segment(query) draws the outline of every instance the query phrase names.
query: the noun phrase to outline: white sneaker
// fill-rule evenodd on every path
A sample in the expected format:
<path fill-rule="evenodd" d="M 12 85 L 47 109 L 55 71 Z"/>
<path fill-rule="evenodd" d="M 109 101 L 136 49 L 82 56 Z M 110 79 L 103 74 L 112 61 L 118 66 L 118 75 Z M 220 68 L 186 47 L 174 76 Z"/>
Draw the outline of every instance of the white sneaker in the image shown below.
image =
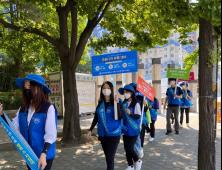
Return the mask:
<path fill-rule="evenodd" d="M 144 156 L 143 147 L 138 154 L 138 156 L 141 160 Z"/>
<path fill-rule="evenodd" d="M 129 166 L 126 170 L 134 170 L 134 167 Z"/>
<path fill-rule="evenodd" d="M 189 123 L 187 123 L 187 127 L 190 127 Z"/>
<path fill-rule="evenodd" d="M 150 137 L 149 141 L 152 142 L 154 141 L 154 138 Z"/>
<path fill-rule="evenodd" d="M 136 162 L 136 166 L 135 170 L 141 170 L 142 166 L 142 160 L 139 161 L 141 162 Z"/>
<path fill-rule="evenodd" d="M 183 124 L 180 124 L 180 128 L 183 128 Z"/>

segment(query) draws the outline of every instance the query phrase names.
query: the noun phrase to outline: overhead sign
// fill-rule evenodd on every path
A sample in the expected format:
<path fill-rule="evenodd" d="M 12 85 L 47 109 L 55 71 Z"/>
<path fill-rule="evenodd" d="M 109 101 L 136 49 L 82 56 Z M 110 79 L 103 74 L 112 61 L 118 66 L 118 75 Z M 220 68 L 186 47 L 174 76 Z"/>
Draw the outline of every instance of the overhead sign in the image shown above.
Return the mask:
<path fill-rule="evenodd" d="M 174 69 L 168 69 L 167 72 L 167 78 L 173 78 L 178 79 L 189 80 L 190 76 L 190 70 L 186 70 Z"/>
<path fill-rule="evenodd" d="M 155 93 L 155 89 L 151 86 L 143 79 L 139 76 L 138 78 L 137 89 L 140 93 L 141 93 L 146 97 L 152 101 L 154 101 Z"/>
<path fill-rule="evenodd" d="M 31 169 L 32 170 L 38 170 L 38 160 L 37 156 L 35 154 L 29 145 L 20 133 L 15 127 L 13 123 L 10 120 L 7 115 L 3 112 L 5 116 L 7 123 L 3 120 L 1 116 L 0 117 L 0 123 L 3 127 L 8 136 L 11 140 L 12 142 L 19 152 Z M 39 169 L 40 170 L 42 170 L 42 168 Z"/>
<path fill-rule="evenodd" d="M 195 76 L 194 72 L 190 72 L 190 75 L 189 80 L 187 80 L 179 79 L 178 82 L 192 81 L 196 80 L 195 79 Z"/>
<path fill-rule="evenodd" d="M 109 54 L 98 56 L 93 56 L 92 59 L 92 72 L 93 76 L 98 76 L 116 74 L 120 74 L 124 73 L 137 72 L 138 70 L 137 51 L 131 51 L 129 52 L 125 52 Z"/>

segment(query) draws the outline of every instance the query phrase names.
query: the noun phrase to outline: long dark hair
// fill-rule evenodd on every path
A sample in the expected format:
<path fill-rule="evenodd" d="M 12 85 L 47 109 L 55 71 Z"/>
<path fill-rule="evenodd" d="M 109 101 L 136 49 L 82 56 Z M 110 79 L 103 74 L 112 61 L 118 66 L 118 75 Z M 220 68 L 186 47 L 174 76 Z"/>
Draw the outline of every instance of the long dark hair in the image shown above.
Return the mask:
<path fill-rule="evenodd" d="M 105 84 L 109 85 L 111 92 L 110 99 L 110 103 L 114 103 L 114 99 L 113 84 L 111 82 L 107 81 L 106 82 L 105 81 L 101 87 L 100 96 L 99 103 L 100 103 L 105 100 L 105 96 L 104 95 L 102 92 L 103 88 Z"/>
<path fill-rule="evenodd" d="M 33 101 L 32 102 L 32 107 L 36 108 L 35 109 L 35 112 L 38 112 L 43 104 L 49 101 L 48 95 L 45 91 L 43 87 L 38 84 L 34 82 L 30 81 L 31 90 L 32 94 Z M 31 101 L 30 99 L 29 101 L 25 95 L 24 91 L 25 89 L 23 85 L 23 102 L 22 107 L 23 111 L 27 110 L 29 107 L 31 103 Z M 40 89 L 37 95 L 35 93 L 37 88 L 38 91 L 39 87 Z"/>

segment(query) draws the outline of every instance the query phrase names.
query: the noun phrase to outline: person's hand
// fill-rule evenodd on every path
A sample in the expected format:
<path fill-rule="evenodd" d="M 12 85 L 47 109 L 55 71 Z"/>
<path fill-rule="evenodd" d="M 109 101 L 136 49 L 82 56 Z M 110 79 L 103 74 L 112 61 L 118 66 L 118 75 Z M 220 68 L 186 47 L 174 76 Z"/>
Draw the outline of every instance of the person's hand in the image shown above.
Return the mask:
<path fill-rule="evenodd" d="M 129 109 L 124 110 L 130 115 L 131 113 Z"/>
<path fill-rule="evenodd" d="M 39 160 L 38 164 L 38 168 L 39 170 L 41 165 L 42 166 L 42 170 L 44 170 L 47 165 L 46 158 L 47 155 L 44 153 L 42 153 Z"/>
<path fill-rule="evenodd" d="M 87 140 L 90 140 L 92 135 L 92 132 L 90 130 L 87 135 Z"/>
<path fill-rule="evenodd" d="M 2 112 L 3 110 L 3 106 L 0 102 L 0 116 L 4 115 L 3 114 L 3 112 Z"/>
<path fill-rule="evenodd" d="M 153 106 L 149 106 L 150 110 L 152 107 Z"/>
<path fill-rule="evenodd" d="M 144 106 L 148 105 L 147 104 L 145 99 L 143 102 Z"/>
<path fill-rule="evenodd" d="M 119 103 L 119 99 L 117 95 L 115 97 L 115 102 Z"/>
<path fill-rule="evenodd" d="M 178 98 L 177 94 L 174 94 L 174 97 L 177 98 Z"/>
<path fill-rule="evenodd" d="M 187 99 L 189 96 L 187 93 L 186 95 Z"/>

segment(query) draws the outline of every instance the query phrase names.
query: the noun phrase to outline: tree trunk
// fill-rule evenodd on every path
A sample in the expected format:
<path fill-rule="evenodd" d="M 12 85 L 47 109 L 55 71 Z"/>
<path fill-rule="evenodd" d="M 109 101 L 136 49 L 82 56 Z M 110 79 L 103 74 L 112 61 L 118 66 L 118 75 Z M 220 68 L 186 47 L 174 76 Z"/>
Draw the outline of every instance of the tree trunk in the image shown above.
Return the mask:
<path fill-rule="evenodd" d="M 198 169 L 201 170 L 215 170 L 215 149 L 214 128 L 214 119 L 213 98 L 212 79 L 213 67 L 208 67 L 207 62 L 208 64 L 210 57 L 211 59 L 210 51 L 213 50 L 213 44 L 212 25 L 210 21 L 206 21 L 205 19 L 201 18 L 199 20 L 200 28 L 199 47 L 200 45 L 199 54 L 199 59 L 200 57 L 199 66 L 199 78 L 200 88 L 199 115 L 199 142 L 198 165 Z"/>
<path fill-rule="evenodd" d="M 79 106 L 78 97 L 76 80 L 75 73 L 75 68 L 71 67 L 68 66 L 70 65 L 69 62 L 68 57 L 64 57 L 64 59 L 62 62 L 63 77 L 64 95 L 65 115 L 64 119 L 63 136 L 63 141 L 65 142 L 73 140 L 76 136 L 76 138 L 80 138 L 81 136 L 81 132 L 79 114 Z"/>

